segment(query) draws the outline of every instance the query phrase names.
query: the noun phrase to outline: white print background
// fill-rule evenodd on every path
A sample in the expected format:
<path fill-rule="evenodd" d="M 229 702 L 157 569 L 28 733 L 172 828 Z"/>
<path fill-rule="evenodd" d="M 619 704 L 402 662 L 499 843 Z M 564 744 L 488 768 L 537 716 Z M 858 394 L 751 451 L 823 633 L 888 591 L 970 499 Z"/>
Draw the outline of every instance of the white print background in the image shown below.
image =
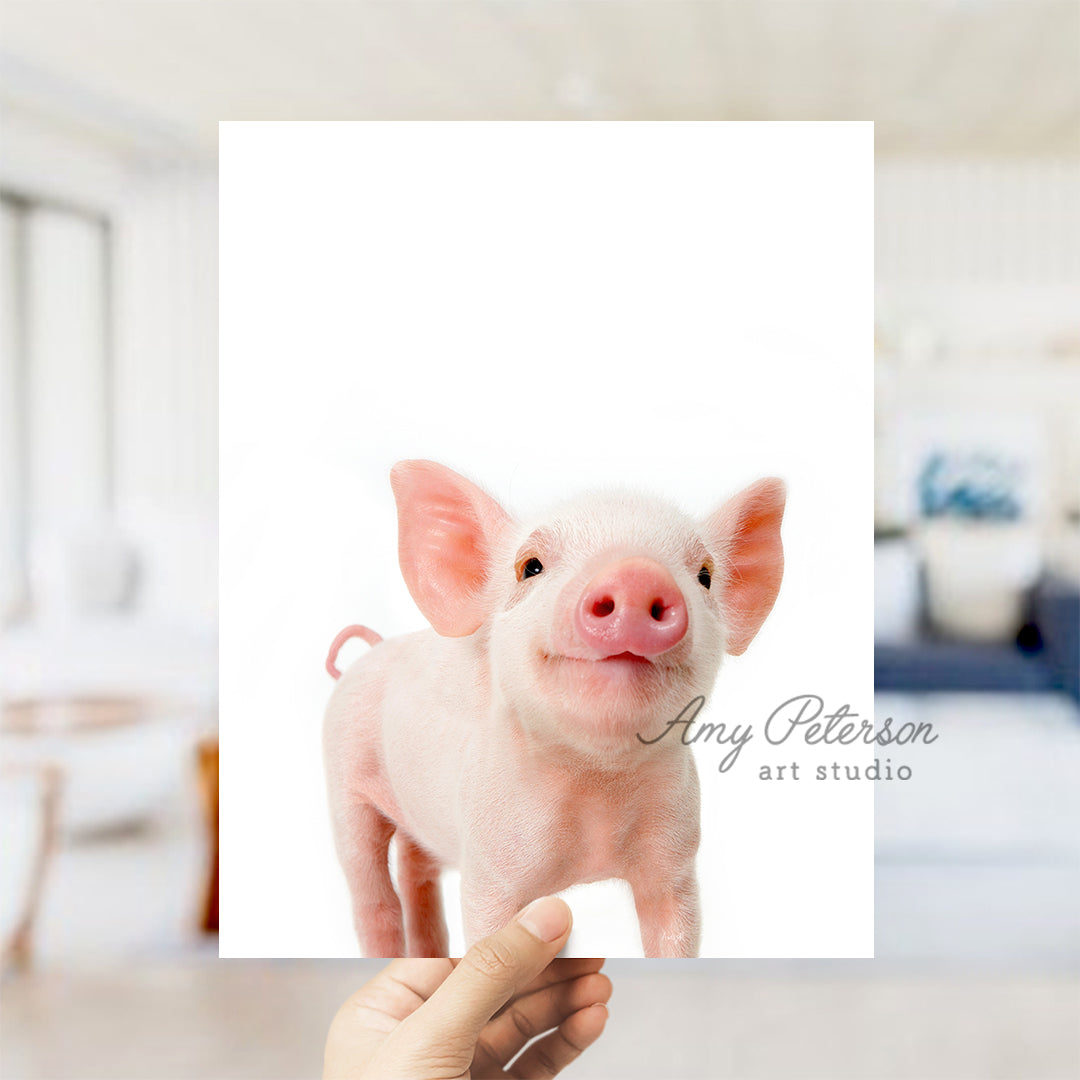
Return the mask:
<path fill-rule="evenodd" d="M 388 469 L 397 458 L 430 457 L 463 471 L 518 511 L 534 509 L 584 487 L 613 483 L 655 490 L 700 515 L 759 475 L 780 474 L 789 484 L 785 580 L 776 608 L 745 656 L 726 661 L 704 720 L 756 723 L 757 737 L 723 778 L 715 771 L 723 750 L 701 748 L 703 957 L 869 957 L 873 950 L 873 784 L 812 780 L 817 762 L 870 762 L 872 749 L 767 748 L 760 727 L 776 704 L 808 691 L 865 713 L 872 704 L 872 552 L 873 126 L 867 123 L 224 123 L 221 127 L 221 524 L 222 956 L 335 957 L 357 955 L 346 891 L 333 851 L 321 769 L 321 718 L 332 685 L 322 666 L 329 641 L 344 624 L 362 622 L 389 636 L 425 626 L 400 577 Z M 579 955 L 642 955 L 629 890 L 613 881 L 571 890 L 576 925 L 568 951 Z M 757 764 L 802 761 L 801 782 L 760 782 Z M 445 883 L 452 952 L 463 949 L 455 873 Z"/>

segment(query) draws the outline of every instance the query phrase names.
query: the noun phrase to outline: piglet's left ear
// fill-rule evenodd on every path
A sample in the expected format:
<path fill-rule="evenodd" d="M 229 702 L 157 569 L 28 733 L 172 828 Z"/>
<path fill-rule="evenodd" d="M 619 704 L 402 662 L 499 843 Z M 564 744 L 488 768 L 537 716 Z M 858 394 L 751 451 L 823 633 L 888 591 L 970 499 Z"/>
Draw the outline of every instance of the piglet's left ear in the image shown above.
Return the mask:
<path fill-rule="evenodd" d="M 728 624 L 727 653 L 741 655 L 752 641 L 774 605 L 783 575 L 784 558 L 780 529 L 785 505 L 786 491 L 783 481 L 776 478 L 766 478 L 756 482 L 728 501 L 707 520 L 704 526 L 707 540 L 723 561 L 714 575 L 723 582 L 722 601 Z"/>

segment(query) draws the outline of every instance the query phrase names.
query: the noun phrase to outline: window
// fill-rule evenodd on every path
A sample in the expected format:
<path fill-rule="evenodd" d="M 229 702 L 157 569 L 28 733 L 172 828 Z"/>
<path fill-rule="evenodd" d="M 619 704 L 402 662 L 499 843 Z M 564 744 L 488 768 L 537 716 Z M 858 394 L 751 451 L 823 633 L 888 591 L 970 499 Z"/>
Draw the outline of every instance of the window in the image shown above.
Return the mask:
<path fill-rule="evenodd" d="M 0 195 L 0 308 L 4 324 L 0 346 L 0 623 L 26 615 L 32 602 L 32 569 L 37 552 L 62 545 L 87 524 L 98 522 L 111 511 L 113 496 L 113 430 L 110 288 L 111 233 L 108 221 L 99 215 L 2 191 Z"/>

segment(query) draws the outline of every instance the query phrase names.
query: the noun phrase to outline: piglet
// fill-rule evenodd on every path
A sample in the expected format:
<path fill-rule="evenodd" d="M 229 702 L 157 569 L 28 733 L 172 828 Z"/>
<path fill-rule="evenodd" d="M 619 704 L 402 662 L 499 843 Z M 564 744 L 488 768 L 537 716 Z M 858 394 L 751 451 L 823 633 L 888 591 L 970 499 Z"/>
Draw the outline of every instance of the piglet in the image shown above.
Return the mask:
<path fill-rule="evenodd" d="M 433 628 L 386 640 L 362 626 L 347 627 L 332 644 L 326 668 L 337 681 L 324 718 L 324 752 L 336 849 L 349 887 L 356 933 L 366 956 L 448 956 L 448 939 L 438 883 L 442 867 L 459 867 L 466 940 L 470 943 L 500 927 L 532 899 L 582 883 L 620 877 L 632 888 L 645 956 L 693 957 L 699 949 L 700 917 L 695 865 L 700 833 L 699 788 L 692 751 L 677 738 L 650 741 L 713 683 L 723 654 L 745 651 L 774 604 L 784 568 L 780 528 L 786 494 L 781 480 L 761 479 L 698 522 L 662 500 L 629 493 L 592 494 L 570 501 L 535 521 L 517 521 L 479 487 L 442 465 L 420 460 L 397 463 L 390 475 L 398 510 L 400 566 L 410 593 Z M 341 676 L 336 667 L 337 650 L 352 636 L 373 646 Z M 391 879 L 387 849 L 397 836 L 397 883 Z"/>

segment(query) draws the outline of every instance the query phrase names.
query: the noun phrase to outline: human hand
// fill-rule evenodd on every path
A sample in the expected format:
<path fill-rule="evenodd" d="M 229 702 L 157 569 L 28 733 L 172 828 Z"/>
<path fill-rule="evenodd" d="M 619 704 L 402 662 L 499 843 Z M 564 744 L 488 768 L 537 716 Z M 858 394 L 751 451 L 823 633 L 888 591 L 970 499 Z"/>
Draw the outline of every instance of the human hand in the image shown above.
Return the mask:
<path fill-rule="evenodd" d="M 600 1036 L 606 1021 L 611 982 L 600 971 L 603 959 L 555 959 L 569 936 L 572 921 L 569 907 L 559 898 L 545 897 L 529 905 L 502 930 L 474 945 L 460 961 L 445 959 L 396 959 L 344 1003 L 331 1024 L 325 1049 L 324 1080 L 488 1080 L 495 1077 L 552 1078 Z M 532 1038 L 546 1032 L 511 1065 L 507 1065 Z"/>

